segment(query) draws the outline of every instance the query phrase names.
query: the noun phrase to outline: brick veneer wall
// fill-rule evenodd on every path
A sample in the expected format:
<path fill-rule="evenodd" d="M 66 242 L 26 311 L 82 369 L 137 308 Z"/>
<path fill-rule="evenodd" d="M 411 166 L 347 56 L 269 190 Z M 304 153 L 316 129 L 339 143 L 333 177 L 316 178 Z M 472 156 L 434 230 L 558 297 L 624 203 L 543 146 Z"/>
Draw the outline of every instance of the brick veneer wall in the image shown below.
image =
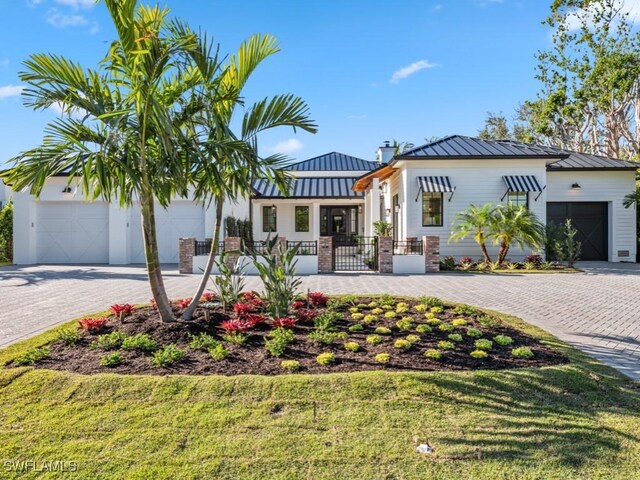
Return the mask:
<path fill-rule="evenodd" d="M 378 269 L 380 273 L 393 273 L 393 237 L 381 236 L 378 239 Z"/>
<path fill-rule="evenodd" d="M 328 236 L 320 236 L 318 242 L 318 273 L 331 273 L 333 270 L 333 241 L 332 237 Z"/>
<path fill-rule="evenodd" d="M 192 237 L 187 238 L 179 238 L 179 274 L 189 274 L 193 273 L 193 258 L 195 254 L 195 249 L 196 239 Z"/>
<path fill-rule="evenodd" d="M 230 252 L 234 251 L 239 252 L 242 247 L 242 241 L 241 237 L 225 237 L 224 242 L 224 248 L 225 252 Z M 236 252 L 236 254 L 229 254 L 227 257 L 227 266 L 231 269 L 233 269 L 239 256 Z"/>
<path fill-rule="evenodd" d="M 440 271 L 439 262 L 439 258 L 440 236 L 423 236 L 423 250 L 425 257 L 425 272 L 436 272 Z"/>

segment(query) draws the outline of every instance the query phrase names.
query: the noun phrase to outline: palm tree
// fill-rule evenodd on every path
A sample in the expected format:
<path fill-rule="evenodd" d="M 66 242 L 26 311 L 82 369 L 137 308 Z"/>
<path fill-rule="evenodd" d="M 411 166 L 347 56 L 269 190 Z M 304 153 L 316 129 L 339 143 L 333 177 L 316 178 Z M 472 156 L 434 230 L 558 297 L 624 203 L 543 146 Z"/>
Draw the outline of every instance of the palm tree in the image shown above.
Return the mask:
<path fill-rule="evenodd" d="M 489 203 L 479 207 L 473 204 L 468 207 L 465 211 L 457 213 L 451 235 L 449 241 L 459 241 L 471 235 L 481 248 L 483 258 L 485 263 L 492 263 L 486 247 L 486 243 L 490 235 L 491 228 L 493 224 L 496 207 Z"/>
<path fill-rule="evenodd" d="M 496 245 L 499 245 L 498 262 L 501 265 L 505 260 L 512 243 L 518 245 L 521 249 L 526 246 L 537 249 L 540 249 L 543 244 L 544 234 L 544 227 L 536 215 L 524 206 L 502 205 L 495 209 L 490 235 Z"/>
<path fill-rule="evenodd" d="M 625 208 L 629 208 L 633 205 L 640 205 L 640 186 L 636 186 L 636 190 L 631 193 L 626 195 L 623 200 L 623 205 Z"/>
<path fill-rule="evenodd" d="M 242 196 L 249 196 L 252 192 L 252 182 L 257 178 L 267 178 L 277 183 L 282 191 L 287 191 L 286 177 L 282 169 L 287 157 L 277 154 L 262 158 L 258 154 L 257 135 L 263 131 L 282 126 L 287 126 L 313 133 L 317 132 L 317 126 L 309 117 L 307 104 L 300 98 L 290 94 L 278 95 L 262 99 L 244 111 L 239 135 L 233 132 L 231 124 L 237 106 L 242 104 L 242 90 L 253 72 L 265 59 L 279 51 L 275 38 L 268 35 L 254 35 L 243 43 L 235 54 L 231 56 L 222 74 L 218 78 L 210 74 L 216 69 L 204 67 L 205 75 L 204 88 L 202 92 L 202 109 L 196 121 L 202 134 L 202 162 L 196 172 L 194 196 L 204 201 L 214 202 L 216 213 L 212 244 L 207 263 L 191 303 L 181 318 L 190 321 L 204 291 L 218 252 L 218 244 L 222 223 L 222 210 L 225 200 L 235 200 Z M 234 145 L 234 142 L 241 142 L 235 150 L 218 148 L 221 145 Z M 208 50 L 204 39 L 205 44 L 201 47 L 203 51 Z"/>
<path fill-rule="evenodd" d="M 80 178 L 83 194 L 89 199 L 118 200 L 122 206 L 130 206 L 136 197 L 140 205 L 146 261 L 150 287 L 163 322 L 175 321 L 164 285 L 159 259 L 154 211 L 156 201 L 166 209 L 173 196 L 186 196 L 191 178 L 191 163 L 195 158 L 189 153 L 193 142 L 185 132 L 184 124 L 186 100 L 200 80 L 195 72 L 179 68 L 190 58 L 200 61 L 196 35 L 179 22 L 167 20 L 168 10 L 157 7 L 136 6 L 136 0 L 104 0 L 118 34 L 98 70 L 86 69 L 63 57 L 51 54 L 36 54 L 24 63 L 26 69 L 19 77 L 28 85 L 23 94 L 25 105 L 38 110 L 61 104 L 66 114 L 48 125 L 41 145 L 18 156 L 8 178 L 16 190 L 29 188 L 32 194 L 39 195 L 48 177 L 60 173 L 68 173 L 70 183 L 73 177 Z"/>

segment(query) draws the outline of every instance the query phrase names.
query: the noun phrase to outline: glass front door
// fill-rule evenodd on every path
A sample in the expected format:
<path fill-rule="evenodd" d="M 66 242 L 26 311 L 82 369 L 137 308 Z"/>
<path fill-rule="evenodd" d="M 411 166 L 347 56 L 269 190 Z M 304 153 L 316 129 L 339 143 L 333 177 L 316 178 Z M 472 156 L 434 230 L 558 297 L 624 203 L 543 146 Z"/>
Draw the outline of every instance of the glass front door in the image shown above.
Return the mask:
<path fill-rule="evenodd" d="M 321 236 L 348 236 L 357 235 L 358 215 L 358 211 L 357 207 L 351 206 L 320 206 L 321 226 Z"/>

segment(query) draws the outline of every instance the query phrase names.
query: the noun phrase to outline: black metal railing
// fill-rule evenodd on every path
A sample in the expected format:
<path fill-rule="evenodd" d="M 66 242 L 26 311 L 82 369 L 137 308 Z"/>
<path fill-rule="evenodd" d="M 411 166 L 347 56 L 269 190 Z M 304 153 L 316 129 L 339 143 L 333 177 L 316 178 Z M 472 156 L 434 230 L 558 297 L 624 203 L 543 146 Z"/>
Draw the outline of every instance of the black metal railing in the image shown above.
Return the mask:
<path fill-rule="evenodd" d="M 423 245 L 421 240 L 409 240 L 407 241 L 393 241 L 393 255 L 423 255 Z"/>
<path fill-rule="evenodd" d="M 268 245 L 266 241 L 262 241 L 244 242 L 243 240 L 242 247 L 242 252 L 248 255 L 255 254 L 262 254 L 267 253 L 268 249 Z"/>
<path fill-rule="evenodd" d="M 206 239 L 202 241 L 196 240 L 195 245 L 195 256 L 209 255 L 212 245 L 212 239 Z M 224 241 L 220 241 L 218 244 L 218 252 L 224 251 Z"/>
<path fill-rule="evenodd" d="M 377 271 L 378 267 L 378 237 L 367 237 L 354 235 L 347 238 L 343 241 L 336 241 L 335 236 L 333 243 L 333 271 Z"/>
<path fill-rule="evenodd" d="M 293 248 L 298 247 L 297 255 L 312 256 L 317 255 L 317 241 L 287 241 L 287 248 Z"/>

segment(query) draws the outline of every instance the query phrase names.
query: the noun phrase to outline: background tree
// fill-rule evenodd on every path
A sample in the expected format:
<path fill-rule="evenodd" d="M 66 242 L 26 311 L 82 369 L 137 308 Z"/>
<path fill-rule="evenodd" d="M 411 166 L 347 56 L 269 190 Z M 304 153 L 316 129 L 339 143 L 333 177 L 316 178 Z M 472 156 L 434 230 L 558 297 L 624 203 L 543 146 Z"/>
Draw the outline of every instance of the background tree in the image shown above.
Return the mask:
<path fill-rule="evenodd" d="M 33 195 L 39 195 L 48 177 L 61 173 L 69 173 L 69 184 L 76 177 L 86 198 L 93 199 L 101 197 L 106 201 L 118 200 L 121 206 L 130 206 L 137 200 L 140 205 L 146 263 L 151 290 L 162 320 L 168 322 L 175 320 L 165 289 L 159 260 L 154 209 L 156 200 L 162 207 L 167 207 L 173 196 L 187 196 L 191 179 L 192 163 L 197 159 L 192 150 L 194 144 L 184 128 L 185 108 L 192 90 L 199 81 L 197 72 L 180 68 L 188 59 L 197 58 L 197 36 L 181 23 L 166 19 L 170 11 L 158 7 L 136 6 L 136 0 L 104 0 L 117 33 L 99 70 L 87 69 L 63 57 L 52 54 L 34 54 L 24 64 L 26 69 L 19 76 L 27 86 L 23 93 L 24 104 L 38 110 L 60 104 L 65 114 L 48 125 L 41 145 L 18 156 L 9 174 L 9 181 L 17 191 L 28 187 Z"/>
<path fill-rule="evenodd" d="M 488 112 L 485 121 L 485 125 L 478 133 L 479 138 L 487 140 L 508 140 L 513 139 L 513 137 L 506 118 L 502 112 L 496 114 Z"/>
<path fill-rule="evenodd" d="M 0 262 L 11 262 L 13 259 L 13 205 L 12 201 L 10 201 L 0 209 Z M 2 187 L 1 182 L 0 187 Z"/>

